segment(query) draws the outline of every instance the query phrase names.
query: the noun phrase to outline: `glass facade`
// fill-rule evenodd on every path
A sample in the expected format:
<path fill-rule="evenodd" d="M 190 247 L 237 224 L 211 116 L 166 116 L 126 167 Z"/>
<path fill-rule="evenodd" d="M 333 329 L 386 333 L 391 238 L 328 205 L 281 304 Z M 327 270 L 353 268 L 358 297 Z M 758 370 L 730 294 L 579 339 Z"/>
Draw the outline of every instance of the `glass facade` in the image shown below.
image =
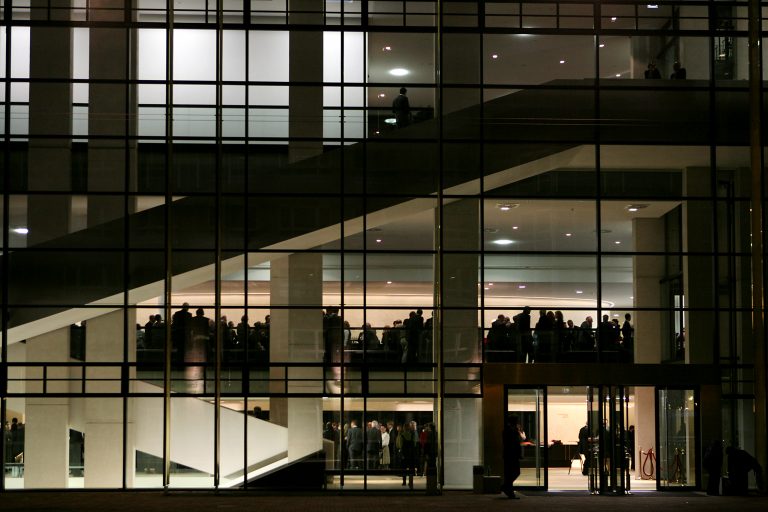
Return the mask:
<path fill-rule="evenodd" d="M 2 116 L 2 340 L 0 386 L 4 432 L 1 489 L 158 488 L 272 489 L 290 487 L 301 470 L 305 487 L 332 489 L 465 489 L 502 472 L 501 434 L 505 416 L 515 414 L 526 433 L 520 486 L 625 493 L 637 476 L 648 489 L 705 488 L 701 448 L 716 439 L 765 459 L 765 384 L 762 272 L 762 176 L 751 163 L 764 144 L 751 137 L 750 76 L 748 2 L 531 1 L 191 0 L 3 0 L 0 61 Z"/>

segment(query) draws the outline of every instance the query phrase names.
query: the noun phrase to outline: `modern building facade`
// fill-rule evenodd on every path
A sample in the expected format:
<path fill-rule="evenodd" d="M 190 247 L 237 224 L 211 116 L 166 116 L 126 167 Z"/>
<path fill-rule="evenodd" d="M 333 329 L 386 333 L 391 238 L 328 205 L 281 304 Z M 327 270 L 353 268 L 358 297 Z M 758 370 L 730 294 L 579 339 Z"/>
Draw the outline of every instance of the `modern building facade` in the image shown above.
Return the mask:
<path fill-rule="evenodd" d="M 638 488 L 664 490 L 706 487 L 702 456 L 713 440 L 740 447 L 767 463 L 763 258 L 762 68 L 763 6 L 758 1 L 595 1 L 123 0 L 4 0 L 2 10 L 2 345 L 0 368 L 3 468 L 0 489 L 194 488 L 247 489 L 300 485 L 338 490 L 403 489 L 396 449 L 388 463 L 370 422 L 398 425 L 433 425 L 421 445 L 420 467 L 435 453 L 438 485 L 445 489 L 472 489 L 474 468 L 501 475 L 501 432 L 505 417 L 515 416 L 525 434 L 520 486 L 616 493 Z M 404 86 L 411 108 L 400 123 L 391 105 Z M 362 430 L 363 447 L 350 447 L 352 423 Z M 588 447 L 579 455 L 579 429 L 588 427 Z"/>

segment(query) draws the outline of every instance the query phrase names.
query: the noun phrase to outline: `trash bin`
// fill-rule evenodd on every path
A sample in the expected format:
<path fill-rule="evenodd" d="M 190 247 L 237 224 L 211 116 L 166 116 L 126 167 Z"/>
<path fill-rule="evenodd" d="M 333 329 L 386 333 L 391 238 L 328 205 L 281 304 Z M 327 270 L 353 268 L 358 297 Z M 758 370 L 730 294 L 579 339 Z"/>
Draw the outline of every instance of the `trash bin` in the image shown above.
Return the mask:
<path fill-rule="evenodd" d="M 473 492 L 476 494 L 483 494 L 484 490 L 484 484 L 483 480 L 485 473 L 484 466 L 480 465 L 474 465 L 473 468 Z"/>

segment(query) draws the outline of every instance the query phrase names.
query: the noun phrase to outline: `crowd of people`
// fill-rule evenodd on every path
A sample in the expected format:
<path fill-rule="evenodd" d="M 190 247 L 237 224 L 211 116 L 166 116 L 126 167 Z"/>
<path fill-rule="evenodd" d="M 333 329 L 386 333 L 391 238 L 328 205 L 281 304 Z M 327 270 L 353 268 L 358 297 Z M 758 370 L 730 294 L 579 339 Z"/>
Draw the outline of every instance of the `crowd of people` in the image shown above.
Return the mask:
<path fill-rule="evenodd" d="M 612 351 L 619 353 L 625 359 L 632 361 L 634 346 L 634 328 L 631 322 L 631 314 L 625 313 L 623 325 L 617 318 L 612 319 L 606 314 L 602 315 L 602 320 L 597 327 L 593 326 L 593 318 L 588 315 L 578 328 L 571 319 L 565 321 L 562 311 L 540 310 L 538 319 L 534 325 L 531 315 L 531 308 L 526 306 L 522 312 L 511 317 L 500 314 L 492 323 L 486 338 L 486 360 L 490 362 L 497 361 L 514 361 L 524 363 L 559 361 L 559 354 L 575 352 Z"/>
<path fill-rule="evenodd" d="M 621 360 L 632 362 L 634 347 L 634 330 L 629 312 L 625 314 L 623 323 L 605 314 L 597 327 L 590 315 L 578 326 L 571 320 L 565 320 L 562 312 L 540 309 L 538 319 L 533 320 L 530 307 L 525 307 L 521 312 L 511 317 L 501 314 L 492 323 L 484 340 L 487 362 L 557 362 L 562 354 L 580 352 L 616 352 Z M 433 361 L 433 317 L 425 319 L 421 308 L 410 312 L 407 318 L 397 320 L 378 331 L 367 322 L 355 329 L 339 315 L 339 308 L 329 307 L 322 314 L 323 363 L 328 364 L 340 364 L 343 358 L 345 362 L 362 362 L 364 358 L 369 362 L 402 364 L 429 363 Z M 216 331 L 220 327 L 224 362 L 242 362 L 247 354 L 248 361 L 266 365 L 269 361 L 270 331 L 270 315 L 252 325 L 244 314 L 238 325 L 221 315 L 218 324 L 206 316 L 203 308 L 198 308 L 193 317 L 188 303 L 184 303 L 181 309 L 172 314 L 170 329 L 174 361 L 201 363 L 214 360 Z M 137 325 L 137 345 L 140 351 L 153 353 L 159 361 L 165 343 L 166 325 L 160 314 L 152 314 L 145 326 Z"/>
<path fill-rule="evenodd" d="M 343 467 L 349 470 L 362 470 L 364 466 L 369 470 L 382 470 L 400 473 L 403 479 L 402 485 L 413 488 L 413 476 L 425 476 L 430 469 L 434 469 L 437 455 L 437 438 L 434 423 L 426 423 L 420 426 L 414 421 L 399 423 L 393 421 L 383 422 L 376 420 L 368 421 L 363 429 L 356 418 L 340 427 L 338 422 L 327 422 L 324 427 L 323 438 L 333 443 L 336 469 Z"/>
<path fill-rule="evenodd" d="M 403 363 L 432 362 L 433 318 L 424 319 L 422 309 L 411 311 L 407 319 L 394 321 L 392 326 L 388 325 L 383 328 L 380 338 L 370 323 L 365 322 L 357 336 L 353 336 L 350 323 L 341 319 L 338 308 L 327 308 L 323 318 L 323 334 L 325 345 L 325 363 L 335 364 L 341 361 L 341 347 L 344 346 L 345 362 L 361 360 L 364 351 L 368 360 L 378 362 Z"/>
<path fill-rule="evenodd" d="M 19 463 L 23 462 L 23 458 L 25 431 L 25 423 L 19 422 L 18 418 L 14 417 L 9 424 L 6 420 L 3 430 L 4 440 L 4 459 L 5 463 Z"/>
<path fill-rule="evenodd" d="M 249 362 L 268 363 L 270 331 L 270 315 L 266 315 L 264 322 L 257 321 L 251 326 L 246 315 L 242 316 L 240 322 L 236 325 L 225 316 L 220 317 L 218 325 L 213 319 L 206 317 L 204 308 L 198 308 L 193 317 L 188 303 L 184 303 L 181 308 L 172 315 L 170 329 L 171 338 L 174 349 L 174 359 L 178 362 L 190 362 L 199 363 L 214 360 L 216 333 L 217 326 L 221 329 L 223 357 L 226 362 L 238 360 L 247 350 Z M 137 324 L 137 346 L 140 350 L 160 352 L 164 347 L 167 327 L 160 314 L 150 315 L 148 322 L 143 326 Z"/>

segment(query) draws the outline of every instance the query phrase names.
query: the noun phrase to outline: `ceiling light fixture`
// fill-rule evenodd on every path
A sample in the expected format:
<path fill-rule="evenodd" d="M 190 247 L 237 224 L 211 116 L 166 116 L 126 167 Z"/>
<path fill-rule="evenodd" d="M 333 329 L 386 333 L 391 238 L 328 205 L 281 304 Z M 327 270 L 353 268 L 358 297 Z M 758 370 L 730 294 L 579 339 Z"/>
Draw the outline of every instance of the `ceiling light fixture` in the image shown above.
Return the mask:
<path fill-rule="evenodd" d="M 408 75 L 410 73 L 407 69 L 401 68 L 394 68 L 389 71 L 389 75 L 390 74 L 394 76 L 400 77 Z"/>
<path fill-rule="evenodd" d="M 492 59 L 498 59 L 498 54 L 492 54 Z"/>
<path fill-rule="evenodd" d="M 518 226 L 512 226 L 513 231 L 514 230 L 518 230 Z"/>
<path fill-rule="evenodd" d="M 391 51 L 391 46 L 384 46 L 382 49 L 382 51 Z"/>
<path fill-rule="evenodd" d="M 388 286 L 390 284 L 392 284 L 392 281 L 387 281 Z"/>
<path fill-rule="evenodd" d="M 14 228 L 12 231 L 17 234 L 22 235 L 26 235 L 29 233 L 29 229 L 25 227 L 20 227 L 18 228 Z"/>
<path fill-rule="evenodd" d="M 379 93 L 378 96 L 380 98 L 384 98 L 386 97 L 385 93 Z"/>
<path fill-rule="evenodd" d="M 618 241 L 618 240 L 614 242 L 616 245 L 620 245 L 621 243 L 621 241 Z"/>
<path fill-rule="evenodd" d="M 376 243 L 381 243 L 382 241 L 382 239 L 376 239 Z"/>
<path fill-rule="evenodd" d="M 631 204 L 626 207 L 627 211 L 632 212 L 636 212 L 649 206 L 648 204 Z"/>
<path fill-rule="evenodd" d="M 393 125 L 397 123 L 396 118 L 387 118 L 384 120 L 385 124 L 388 124 Z"/>
<path fill-rule="evenodd" d="M 491 243 L 493 243 L 497 245 L 501 245 L 503 246 L 510 245 L 514 243 L 514 241 L 509 239 L 497 239 L 499 240 L 495 240 Z"/>
<path fill-rule="evenodd" d="M 571 237 L 572 235 L 572 233 L 565 233 L 566 238 L 567 237 Z"/>
<path fill-rule="evenodd" d="M 583 294 L 583 291 L 581 290 L 576 290 L 575 293 L 578 294 Z"/>
<path fill-rule="evenodd" d="M 611 17 L 611 22 L 615 22 L 617 19 L 617 17 Z"/>
<path fill-rule="evenodd" d="M 517 208 L 521 205 L 518 203 L 497 203 L 496 206 L 499 210 L 503 211 L 507 211 Z"/>
<path fill-rule="evenodd" d="M 518 288 L 521 289 L 525 289 L 526 287 L 526 285 L 519 285 Z"/>
<path fill-rule="evenodd" d="M 566 61 L 564 60 L 560 60 L 559 63 L 561 64 L 565 64 Z"/>
<path fill-rule="evenodd" d="M 599 46 L 599 48 L 604 48 L 605 46 L 605 44 L 604 43 L 600 43 Z"/>

